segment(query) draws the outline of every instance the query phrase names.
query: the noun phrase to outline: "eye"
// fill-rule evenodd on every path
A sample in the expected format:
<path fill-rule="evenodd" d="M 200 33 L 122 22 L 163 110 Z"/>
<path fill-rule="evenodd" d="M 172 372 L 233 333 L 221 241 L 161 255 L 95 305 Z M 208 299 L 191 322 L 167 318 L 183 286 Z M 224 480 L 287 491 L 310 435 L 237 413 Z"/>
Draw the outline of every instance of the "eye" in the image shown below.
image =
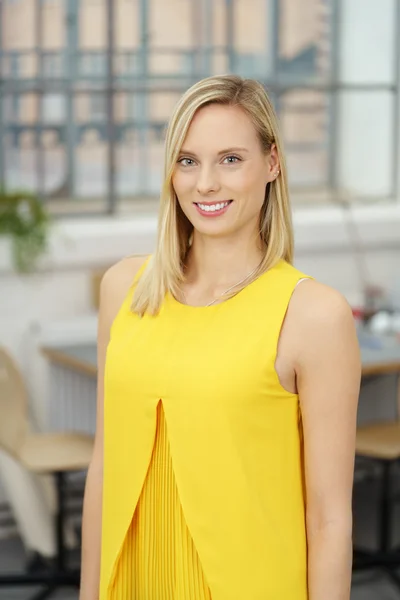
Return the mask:
<path fill-rule="evenodd" d="M 228 161 L 227 164 L 234 164 L 240 161 L 241 160 L 238 156 L 232 155 L 228 155 L 230 156 L 225 157 L 224 162 L 227 161 Z"/>
<path fill-rule="evenodd" d="M 180 164 L 185 167 L 194 165 L 194 160 L 190 158 L 184 157 L 178 160 L 178 164 Z"/>

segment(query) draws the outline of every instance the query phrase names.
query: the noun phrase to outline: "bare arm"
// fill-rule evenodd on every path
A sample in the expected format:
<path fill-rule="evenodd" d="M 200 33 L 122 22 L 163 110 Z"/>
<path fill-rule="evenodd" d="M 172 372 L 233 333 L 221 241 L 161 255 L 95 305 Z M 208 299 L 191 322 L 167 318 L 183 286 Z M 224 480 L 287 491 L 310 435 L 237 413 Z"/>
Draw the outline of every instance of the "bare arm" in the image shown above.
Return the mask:
<path fill-rule="evenodd" d="M 103 470 L 103 432 L 104 370 L 107 346 L 109 341 L 110 327 L 121 305 L 135 274 L 144 261 L 144 257 L 135 257 L 122 260 L 107 271 L 102 280 L 100 288 L 100 303 L 98 324 L 97 345 L 98 370 L 97 379 L 97 401 L 96 430 L 93 455 L 87 474 L 83 507 L 82 530 L 82 560 L 80 600 L 99 600 L 100 568 L 102 496 Z"/>
<path fill-rule="evenodd" d="M 361 372 L 359 348 L 351 309 L 341 295 L 332 289 L 316 282 L 310 281 L 300 286 L 293 298 L 297 315 L 297 352 L 295 368 L 304 429 L 306 496 L 306 518 L 308 549 L 308 579 L 310 600 L 350 600 L 352 556 L 352 493 L 355 447 L 356 418 Z"/>

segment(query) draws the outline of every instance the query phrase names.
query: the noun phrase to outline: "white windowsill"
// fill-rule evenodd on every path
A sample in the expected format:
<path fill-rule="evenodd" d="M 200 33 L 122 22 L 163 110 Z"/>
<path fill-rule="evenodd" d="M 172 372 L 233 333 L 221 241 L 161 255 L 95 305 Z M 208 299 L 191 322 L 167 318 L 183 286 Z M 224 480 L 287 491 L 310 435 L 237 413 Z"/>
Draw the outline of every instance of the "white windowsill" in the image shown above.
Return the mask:
<path fill-rule="evenodd" d="M 70 219 L 66 218 L 56 223 L 50 236 L 49 251 L 39 262 L 39 270 L 44 271 L 84 267 L 102 267 L 112 263 L 129 254 L 144 254 L 152 252 L 156 236 L 156 214 L 141 213 L 125 215 Z M 310 255 L 314 253 L 342 253 L 354 248 L 354 226 L 345 225 L 348 221 L 347 212 L 337 207 L 299 208 L 294 210 L 294 221 L 296 248 L 296 255 Z M 386 248 L 400 249 L 400 205 L 396 204 L 365 206 L 351 209 L 358 237 L 363 248 L 367 250 Z M 4 273 L 12 271 L 11 248 L 9 239 L 0 237 L 0 272 Z"/>

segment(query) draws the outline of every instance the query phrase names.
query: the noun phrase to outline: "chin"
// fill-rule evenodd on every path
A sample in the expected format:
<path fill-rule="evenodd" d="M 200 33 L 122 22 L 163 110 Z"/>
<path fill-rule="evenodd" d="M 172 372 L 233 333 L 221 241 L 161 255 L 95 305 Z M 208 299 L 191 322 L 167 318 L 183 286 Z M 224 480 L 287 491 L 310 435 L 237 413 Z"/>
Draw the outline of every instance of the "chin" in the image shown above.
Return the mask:
<path fill-rule="evenodd" d="M 235 232 L 227 224 L 223 224 L 211 223 L 208 225 L 203 223 L 193 222 L 194 231 L 198 234 L 214 238 L 217 237 L 223 237 L 229 235 Z"/>

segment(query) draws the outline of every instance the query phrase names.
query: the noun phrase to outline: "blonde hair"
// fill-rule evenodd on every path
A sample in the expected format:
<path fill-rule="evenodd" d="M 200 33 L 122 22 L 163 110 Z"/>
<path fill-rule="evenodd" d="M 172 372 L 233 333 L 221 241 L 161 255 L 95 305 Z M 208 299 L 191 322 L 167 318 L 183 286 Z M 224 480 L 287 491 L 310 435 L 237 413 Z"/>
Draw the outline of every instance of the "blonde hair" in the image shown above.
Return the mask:
<path fill-rule="evenodd" d="M 180 284 L 185 280 L 184 271 L 184 261 L 190 245 L 193 227 L 181 209 L 172 184 L 172 178 L 178 157 L 193 117 L 200 108 L 213 103 L 239 107 L 246 112 L 255 126 L 264 152 L 268 154 L 275 143 L 280 165 L 280 174 L 278 178 L 267 185 L 265 198 L 260 215 L 260 235 L 265 251 L 262 262 L 252 278 L 246 281 L 246 285 L 274 266 L 281 258 L 291 263 L 293 258 L 293 232 L 287 180 L 287 173 L 282 143 L 274 110 L 265 90 L 259 82 L 233 75 L 211 76 L 193 85 L 180 99 L 170 119 L 166 135 L 164 181 L 161 192 L 156 247 L 144 271 L 136 284 L 131 309 L 142 316 L 146 312 L 153 315 L 157 314 L 167 292 L 179 298 Z M 243 287 L 234 291 L 228 298 L 240 291 Z"/>

